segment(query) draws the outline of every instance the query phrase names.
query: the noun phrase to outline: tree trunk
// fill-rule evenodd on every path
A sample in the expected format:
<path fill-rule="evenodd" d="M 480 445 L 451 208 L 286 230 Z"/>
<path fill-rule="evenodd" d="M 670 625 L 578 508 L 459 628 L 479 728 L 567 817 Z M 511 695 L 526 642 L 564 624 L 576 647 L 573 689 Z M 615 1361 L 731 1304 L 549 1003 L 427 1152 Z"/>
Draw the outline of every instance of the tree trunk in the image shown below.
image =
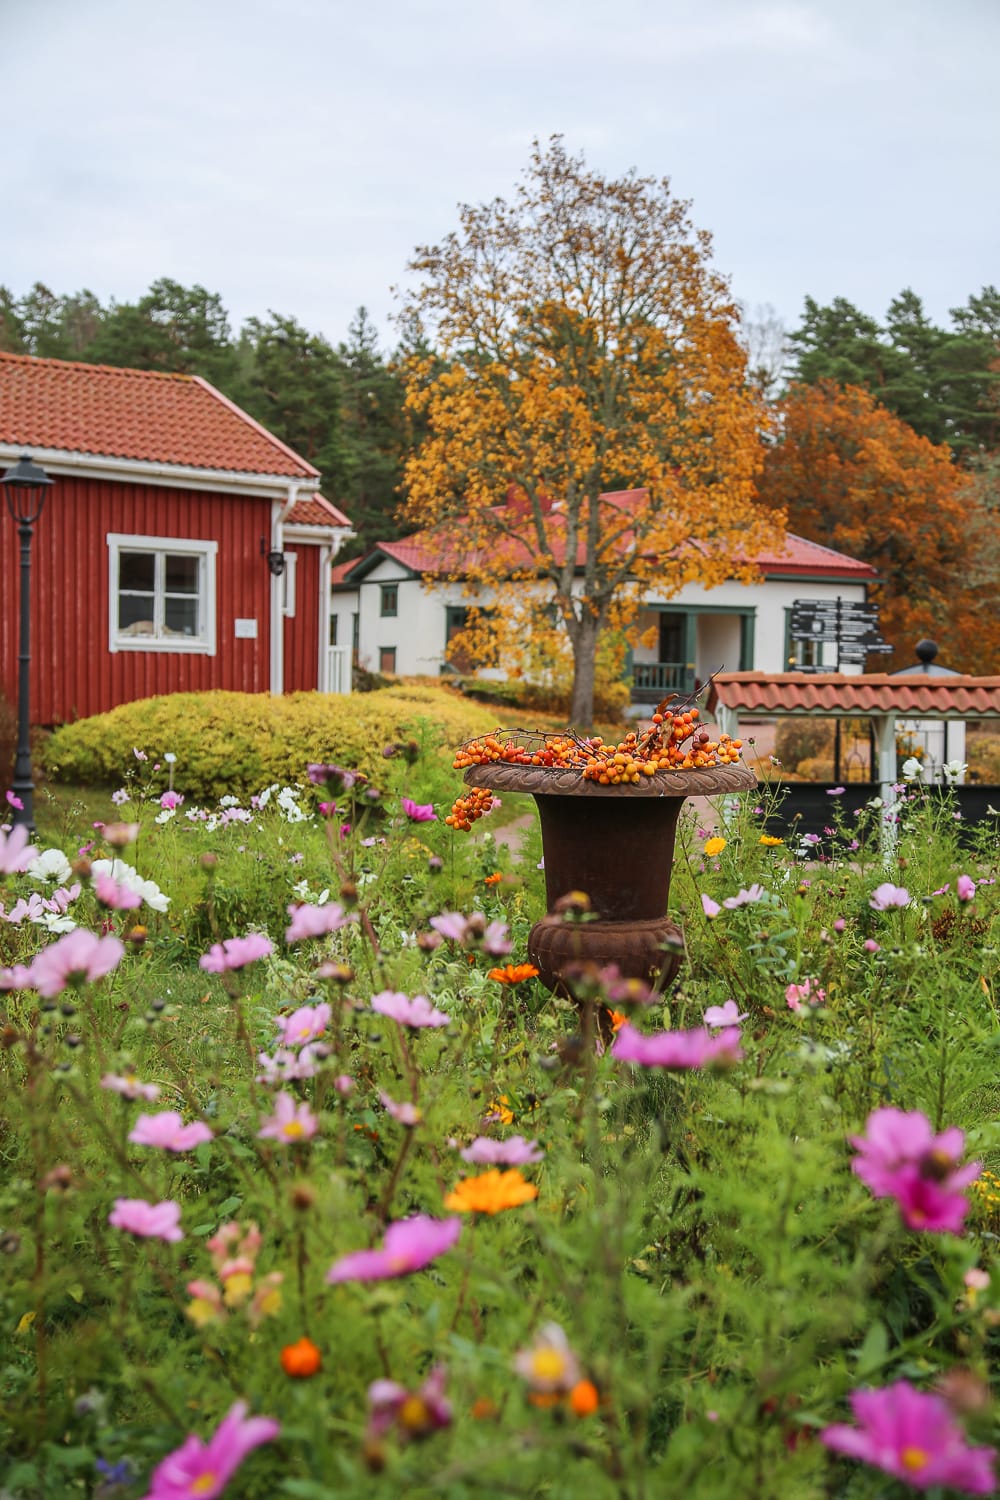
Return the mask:
<path fill-rule="evenodd" d="M 571 636 L 574 658 L 574 672 L 570 719 L 571 725 L 579 730 L 589 730 L 593 726 L 596 653 L 596 649 L 601 622 L 585 610 L 582 618 L 578 618 Z"/>

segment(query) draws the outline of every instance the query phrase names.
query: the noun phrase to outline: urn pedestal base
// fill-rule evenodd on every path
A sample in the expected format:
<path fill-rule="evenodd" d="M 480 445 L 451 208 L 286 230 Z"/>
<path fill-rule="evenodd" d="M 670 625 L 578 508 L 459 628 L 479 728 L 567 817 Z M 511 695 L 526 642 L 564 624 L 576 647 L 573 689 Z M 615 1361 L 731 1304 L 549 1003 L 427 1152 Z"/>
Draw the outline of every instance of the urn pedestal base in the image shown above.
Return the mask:
<path fill-rule="evenodd" d="M 677 925 L 666 918 L 623 920 L 570 920 L 560 915 L 547 915 L 532 928 L 527 945 L 528 960 L 538 968 L 541 981 L 549 990 L 570 993 L 572 988 L 561 977 L 577 962 L 602 966 L 616 965 L 622 977 L 638 979 L 662 989 L 674 979 L 681 965 L 683 934 Z"/>

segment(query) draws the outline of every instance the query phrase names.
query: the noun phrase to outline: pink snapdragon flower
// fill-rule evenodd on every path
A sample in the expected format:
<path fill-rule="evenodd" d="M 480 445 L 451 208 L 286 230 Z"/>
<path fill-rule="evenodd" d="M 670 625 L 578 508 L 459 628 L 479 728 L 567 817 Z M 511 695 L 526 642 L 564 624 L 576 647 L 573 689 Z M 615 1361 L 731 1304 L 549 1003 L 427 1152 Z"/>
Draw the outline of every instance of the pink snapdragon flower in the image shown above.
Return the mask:
<path fill-rule="evenodd" d="M 748 1013 L 739 1012 L 737 1002 L 730 997 L 722 1006 L 714 1006 L 707 1008 L 703 1015 L 703 1020 L 706 1026 L 714 1028 L 734 1027 L 739 1025 L 747 1017 Z"/>
<path fill-rule="evenodd" d="M 332 1010 L 329 1003 L 324 1002 L 314 1006 L 300 1006 L 288 1016 L 280 1016 L 276 1018 L 280 1041 L 286 1047 L 298 1046 L 316 1041 L 323 1033 L 329 1025 L 332 1017 Z"/>
<path fill-rule="evenodd" d="M 424 1268 L 456 1243 L 461 1231 L 461 1222 L 457 1217 L 441 1220 L 419 1214 L 410 1218 L 393 1223 L 386 1230 L 381 1248 L 350 1253 L 335 1262 L 326 1275 L 327 1282 L 333 1284 L 353 1280 L 366 1281 L 388 1279 L 409 1274 Z"/>
<path fill-rule="evenodd" d="M 920 1111 L 904 1112 L 892 1106 L 873 1110 L 866 1122 L 866 1135 L 849 1137 L 859 1153 L 852 1162 L 852 1170 L 865 1182 L 876 1198 L 895 1197 L 905 1224 L 912 1230 L 961 1233 L 968 1205 L 962 1190 L 978 1177 L 982 1165 L 978 1162 L 957 1165 L 964 1147 L 964 1133 L 954 1126 L 935 1136 L 929 1119 Z"/>
<path fill-rule="evenodd" d="M 371 1009 L 403 1025 L 415 1029 L 444 1027 L 450 1024 L 450 1018 L 446 1013 L 435 1008 L 426 996 L 419 994 L 411 998 L 402 993 L 385 990 L 375 995 L 371 1001 Z"/>
<path fill-rule="evenodd" d="M 140 1238 L 157 1238 L 169 1242 L 176 1242 L 184 1238 L 180 1225 L 180 1205 L 171 1199 L 153 1205 L 144 1200 L 117 1198 L 107 1219 L 110 1225 Z"/>
<path fill-rule="evenodd" d="M 869 904 L 873 909 L 880 911 L 904 907 L 908 905 L 910 899 L 908 890 L 887 882 L 878 886 L 872 894 Z"/>
<path fill-rule="evenodd" d="M 626 1021 L 618 1030 L 610 1052 L 617 1060 L 630 1062 L 646 1067 L 659 1067 L 684 1070 L 698 1068 L 714 1063 L 738 1062 L 743 1055 L 739 1048 L 740 1031 L 730 1027 L 713 1037 L 705 1027 L 685 1031 L 663 1032 L 647 1035 L 642 1033 Z"/>
<path fill-rule="evenodd" d="M 858 1425 L 834 1423 L 821 1430 L 819 1439 L 829 1449 L 869 1464 L 919 1491 L 944 1486 L 970 1494 L 994 1494 L 995 1481 L 993 1467 L 996 1455 L 994 1448 L 968 1446 L 964 1433 L 943 1396 L 917 1391 L 907 1380 L 882 1388 L 851 1392 L 850 1403 Z"/>
<path fill-rule="evenodd" d="M 51 998 L 61 993 L 69 986 L 78 987 L 102 978 L 117 966 L 124 954 L 124 947 L 119 939 L 111 935 L 100 937 L 84 928 L 77 928 L 39 952 L 30 966 L 32 988 L 45 998 Z"/>
<path fill-rule="evenodd" d="M 972 900 L 975 895 L 976 889 L 976 881 L 966 874 L 959 875 L 956 881 L 956 893 L 960 902 L 967 902 Z"/>
<path fill-rule="evenodd" d="M 116 1075 L 108 1073 L 101 1077 L 100 1087 L 121 1094 L 124 1098 L 132 1100 L 141 1098 L 151 1102 L 160 1096 L 161 1090 L 158 1085 L 140 1082 L 135 1074 Z"/>
<path fill-rule="evenodd" d="M 298 1104 L 290 1093 L 282 1092 L 275 1097 L 275 1107 L 273 1115 L 268 1118 L 258 1133 L 258 1138 L 270 1138 L 285 1144 L 311 1139 L 317 1133 L 318 1121 L 306 1101 Z"/>
<path fill-rule="evenodd" d="M 271 1418 L 245 1416 L 248 1409 L 245 1402 L 236 1402 L 206 1444 L 194 1435 L 189 1435 L 181 1446 L 162 1460 L 151 1476 L 149 1493 L 142 1500 L 213 1500 L 220 1495 L 239 1466 L 253 1449 L 274 1439 L 280 1431 L 280 1424 Z"/>
<path fill-rule="evenodd" d="M 401 797 L 401 804 L 402 810 L 411 821 L 419 822 L 436 821 L 436 815 L 433 804 L 419 804 L 406 797 Z"/>
<path fill-rule="evenodd" d="M 112 876 L 103 873 L 97 875 L 92 883 L 97 900 L 103 905 L 113 910 L 126 910 L 138 908 L 142 902 L 142 897 L 139 892 L 115 880 Z"/>
<path fill-rule="evenodd" d="M 179 1113 L 174 1111 L 164 1111 L 154 1115 L 139 1114 L 127 1139 L 134 1144 L 150 1146 L 178 1153 L 190 1150 L 196 1146 L 213 1139 L 213 1131 L 202 1122 L 195 1121 L 185 1125 Z"/>
<path fill-rule="evenodd" d="M 213 945 L 208 952 L 199 958 L 199 967 L 207 972 L 218 973 L 241 968 L 252 962 L 270 956 L 273 952 L 273 946 L 269 939 L 259 934 L 252 933 L 242 937 L 233 937 Z"/>
<path fill-rule="evenodd" d="M 499 1141 L 480 1136 L 474 1139 L 469 1146 L 460 1151 L 461 1158 L 468 1163 L 480 1165 L 503 1165 L 514 1167 L 537 1162 L 543 1160 L 544 1152 L 535 1140 L 529 1141 L 519 1134 L 504 1141 Z"/>
<path fill-rule="evenodd" d="M 354 918 L 353 914 L 346 913 L 343 907 L 336 903 L 317 906 L 305 903 L 297 905 L 289 905 L 287 909 L 291 921 L 285 933 L 286 944 L 324 936 L 343 927 Z"/>
<path fill-rule="evenodd" d="M 39 855 L 38 848 L 28 844 L 29 833 L 26 826 L 22 824 L 9 829 L 0 828 L 0 874 L 9 874 L 22 873 Z"/>

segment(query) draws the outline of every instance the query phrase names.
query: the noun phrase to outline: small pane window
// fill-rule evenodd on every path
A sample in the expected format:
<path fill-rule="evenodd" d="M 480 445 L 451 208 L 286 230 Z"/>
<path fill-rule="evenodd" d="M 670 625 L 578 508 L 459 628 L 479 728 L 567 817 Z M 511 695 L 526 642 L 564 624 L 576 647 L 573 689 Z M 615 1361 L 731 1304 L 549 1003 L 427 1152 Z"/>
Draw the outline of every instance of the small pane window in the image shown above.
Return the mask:
<path fill-rule="evenodd" d="M 339 616 L 332 612 L 329 619 L 329 639 L 328 643 L 332 648 L 338 644 L 338 624 Z"/>
<path fill-rule="evenodd" d="M 216 543 L 174 539 L 133 537 L 109 534 L 110 650 L 194 650 L 215 654 L 215 620 L 214 597 Z"/>
<path fill-rule="evenodd" d="M 382 617 L 396 616 L 398 612 L 398 584 L 385 584 L 381 585 L 380 612 Z"/>

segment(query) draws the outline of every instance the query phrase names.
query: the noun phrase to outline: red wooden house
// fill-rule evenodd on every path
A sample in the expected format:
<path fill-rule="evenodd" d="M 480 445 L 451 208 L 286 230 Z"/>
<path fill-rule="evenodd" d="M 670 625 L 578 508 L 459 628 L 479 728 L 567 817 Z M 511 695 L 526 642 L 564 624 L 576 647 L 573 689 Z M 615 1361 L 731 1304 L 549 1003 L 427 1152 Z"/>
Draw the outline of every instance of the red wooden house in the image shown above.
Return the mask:
<path fill-rule="evenodd" d="M 32 647 L 31 718 L 46 726 L 103 711 L 122 702 L 182 690 L 232 689 L 242 691 L 349 690 L 349 681 L 332 680 L 340 659 L 329 650 L 329 566 L 351 528 L 348 519 L 319 493 L 319 472 L 200 377 L 131 370 L 0 353 L 0 472 L 26 453 L 54 479 L 34 535 L 31 583 Z M 4 506 L 0 511 L 0 693 L 16 701 L 19 603 L 17 534 Z M 284 570 L 276 577 L 266 554 L 283 554 Z"/>

